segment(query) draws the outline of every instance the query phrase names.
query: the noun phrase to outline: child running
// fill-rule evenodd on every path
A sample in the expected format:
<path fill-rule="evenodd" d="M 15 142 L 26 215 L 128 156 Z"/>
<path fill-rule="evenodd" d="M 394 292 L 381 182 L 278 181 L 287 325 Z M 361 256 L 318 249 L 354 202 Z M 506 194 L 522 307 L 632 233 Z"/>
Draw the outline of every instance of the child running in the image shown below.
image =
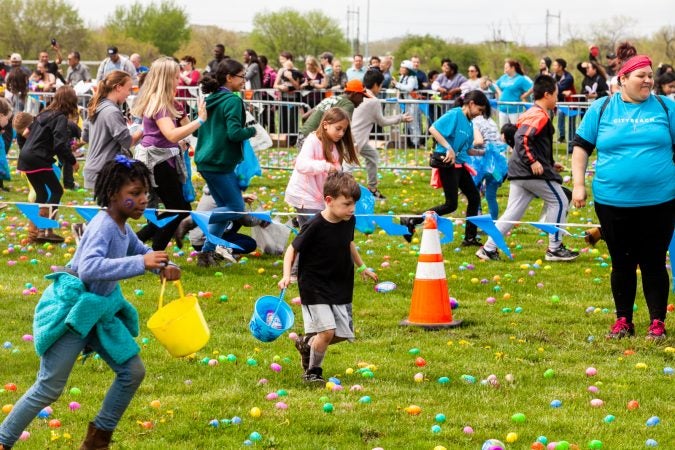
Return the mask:
<path fill-rule="evenodd" d="M 141 243 L 127 222 L 128 218 L 139 219 L 147 206 L 147 195 L 151 185 L 149 170 L 141 162 L 119 155 L 104 166 L 96 182 L 95 195 L 98 204 L 106 209 L 99 212 L 90 222 L 66 272 L 53 273 L 46 277 L 54 282 L 45 291 L 36 308 L 34 319 L 35 348 L 41 359 L 37 381 L 17 403 L 0 427 L 0 450 L 10 449 L 19 438 L 22 432 L 41 410 L 58 399 L 81 352 L 92 350 L 97 352 L 116 374 L 116 378 L 108 391 L 98 414 L 89 425 L 86 437 L 80 449 L 107 449 L 113 432 L 145 376 L 145 368 L 138 354 L 140 350 L 134 339 L 139 333 L 138 311 L 123 297 L 118 281 L 143 274 L 147 270 L 159 271 L 160 276 L 169 280 L 178 280 L 182 272 L 174 265 L 170 265 L 167 254 L 162 251 L 153 251 Z"/>
<path fill-rule="evenodd" d="M 552 148 L 554 129 L 548 113 L 556 107 L 557 91 L 555 80 L 548 75 L 540 75 L 535 79 L 533 89 L 535 104 L 518 119 L 513 151 L 508 164 L 508 177 L 510 181 L 509 196 L 505 212 L 495 224 L 501 234 L 505 235 L 513 226 L 512 222 L 521 220 L 532 200 L 538 196 L 544 201 L 547 223 L 558 224 L 565 221 L 569 203 L 561 185 L 562 179 L 559 173 L 563 168 L 561 164 L 554 161 Z M 549 244 L 545 256 L 546 261 L 569 261 L 577 258 L 580 253 L 566 249 L 562 243 L 562 232 L 549 234 Z M 477 257 L 483 260 L 500 260 L 495 241 L 491 237 L 476 253 Z"/>
<path fill-rule="evenodd" d="M 368 277 L 377 282 L 378 276 L 364 264 L 353 241 L 355 224 L 354 210 L 356 201 L 360 199 L 360 188 L 351 175 L 343 172 L 331 172 L 322 187 L 326 207 L 306 223 L 285 253 L 282 278 L 278 284 L 282 290 L 289 286 L 291 279 L 291 269 L 298 253 L 299 257 L 298 283 L 301 298 L 305 336 L 299 336 L 295 344 L 302 357 L 303 379 L 308 383 L 324 383 L 322 365 L 328 346 L 346 340 L 354 340 L 352 312 L 352 302 L 354 282 L 354 266 L 364 279 Z"/>
<path fill-rule="evenodd" d="M 341 170 L 343 161 L 355 165 L 359 164 L 352 136 L 349 115 L 343 108 L 334 107 L 324 112 L 318 129 L 307 136 L 295 162 L 295 166 L 285 192 L 285 201 L 299 212 L 298 221 L 301 227 L 317 213 L 323 210 L 324 202 L 323 185 L 329 173 Z"/>

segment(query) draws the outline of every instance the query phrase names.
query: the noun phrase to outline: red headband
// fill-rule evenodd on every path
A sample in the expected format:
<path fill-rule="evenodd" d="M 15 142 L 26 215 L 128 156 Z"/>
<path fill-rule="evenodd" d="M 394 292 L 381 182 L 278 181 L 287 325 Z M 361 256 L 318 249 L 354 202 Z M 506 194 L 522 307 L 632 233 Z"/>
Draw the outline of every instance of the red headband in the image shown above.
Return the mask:
<path fill-rule="evenodd" d="M 636 70 L 645 67 L 651 67 L 652 63 L 651 59 L 645 55 L 636 55 L 625 62 L 622 66 L 617 75 L 619 77 L 620 77 Z"/>

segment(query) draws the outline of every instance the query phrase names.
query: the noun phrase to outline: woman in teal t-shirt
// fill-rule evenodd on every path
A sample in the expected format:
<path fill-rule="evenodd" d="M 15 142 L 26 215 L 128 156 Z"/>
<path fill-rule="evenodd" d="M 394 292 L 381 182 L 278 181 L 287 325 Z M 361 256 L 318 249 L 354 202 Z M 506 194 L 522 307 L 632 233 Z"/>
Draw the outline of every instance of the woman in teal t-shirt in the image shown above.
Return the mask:
<path fill-rule="evenodd" d="M 480 115 L 490 115 L 489 101 L 483 92 L 474 89 L 458 100 L 461 107 L 451 109 L 433 123 L 429 130 L 436 142 L 435 153 L 439 154 L 447 167 L 438 167 L 446 202 L 429 209 L 441 216 L 454 212 L 458 205 L 458 189 L 467 197 L 468 203 L 466 213 L 467 217 L 477 215 L 480 204 L 480 195 L 469 171 L 473 170 L 466 164 L 468 154 L 478 154 L 471 151 L 474 141 L 472 119 Z M 477 227 L 471 223 L 466 223 L 465 236 L 462 245 L 467 246 L 481 246 L 477 238 Z M 423 222 L 422 218 L 418 217 L 410 218 L 401 218 L 401 224 L 408 227 L 409 233 L 403 237 L 410 242 L 415 229 L 415 225 Z"/>
<path fill-rule="evenodd" d="M 504 74 L 494 83 L 489 86 L 495 88 L 499 102 L 525 102 L 530 94 L 533 84 L 531 80 L 524 76 L 524 73 L 519 62 L 512 59 L 506 59 L 504 66 Z M 525 111 L 526 107 L 519 105 L 511 105 L 499 104 L 499 115 L 500 127 L 508 123 L 515 124 L 521 113 Z"/>
<path fill-rule="evenodd" d="M 665 339 L 665 323 L 669 286 L 668 273 L 665 265 L 667 249 L 672 238 L 675 219 L 675 157 L 672 149 L 675 138 L 675 102 L 667 98 L 652 95 L 653 73 L 651 60 L 646 56 L 637 54 L 635 48 L 626 43 L 619 46 L 616 53 L 624 62 L 618 74 L 621 91 L 608 99 L 594 102 L 582 121 L 575 137 L 572 164 L 574 180 L 573 203 L 577 208 L 586 205 L 585 173 L 589 156 L 595 147 L 599 152 L 593 184 L 594 205 L 612 261 L 611 287 L 615 302 L 617 319 L 606 337 L 616 339 L 634 335 L 633 314 L 637 282 L 636 269 L 640 267 L 644 294 L 649 311 L 650 323 L 647 339 Z"/>

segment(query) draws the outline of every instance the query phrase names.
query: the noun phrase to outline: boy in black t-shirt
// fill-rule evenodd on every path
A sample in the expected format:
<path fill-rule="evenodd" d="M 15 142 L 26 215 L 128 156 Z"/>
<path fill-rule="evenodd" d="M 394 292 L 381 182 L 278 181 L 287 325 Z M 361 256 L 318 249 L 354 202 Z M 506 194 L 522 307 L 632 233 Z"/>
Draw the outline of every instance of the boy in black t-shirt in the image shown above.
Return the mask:
<path fill-rule="evenodd" d="M 356 202 L 360 197 L 360 188 L 350 174 L 334 171 L 328 176 L 323 189 L 325 208 L 304 226 L 285 253 L 283 271 L 283 277 L 279 282 L 279 287 L 284 290 L 290 283 L 291 271 L 295 258 L 299 253 L 298 278 L 305 334 L 298 337 L 296 347 L 301 354 L 304 372 L 303 379 L 307 382 L 325 383 L 321 366 L 328 346 L 346 340 L 353 340 L 352 302 L 354 279 L 354 265 L 365 280 L 366 276 L 377 281 L 377 275 L 364 264 L 353 241 L 355 224 L 354 211 Z"/>

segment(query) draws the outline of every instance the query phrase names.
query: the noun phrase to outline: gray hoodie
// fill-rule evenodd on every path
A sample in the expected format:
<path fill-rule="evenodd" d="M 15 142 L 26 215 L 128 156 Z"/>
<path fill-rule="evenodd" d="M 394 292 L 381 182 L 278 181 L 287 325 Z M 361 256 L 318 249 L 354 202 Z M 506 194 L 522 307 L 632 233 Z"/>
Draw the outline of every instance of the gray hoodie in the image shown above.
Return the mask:
<path fill-rule="evenodd" d="M 94 189 L 97 176 L 105 163 L 119 154 L 130 155 L 130 149 L 132 138 L 120 108 L 115 102 L 104 98 L 96 109 L 97 113 L 94 122 L 85 121 L 82 139 L 89 144 L 84 171 L 85 189 Z"/>

